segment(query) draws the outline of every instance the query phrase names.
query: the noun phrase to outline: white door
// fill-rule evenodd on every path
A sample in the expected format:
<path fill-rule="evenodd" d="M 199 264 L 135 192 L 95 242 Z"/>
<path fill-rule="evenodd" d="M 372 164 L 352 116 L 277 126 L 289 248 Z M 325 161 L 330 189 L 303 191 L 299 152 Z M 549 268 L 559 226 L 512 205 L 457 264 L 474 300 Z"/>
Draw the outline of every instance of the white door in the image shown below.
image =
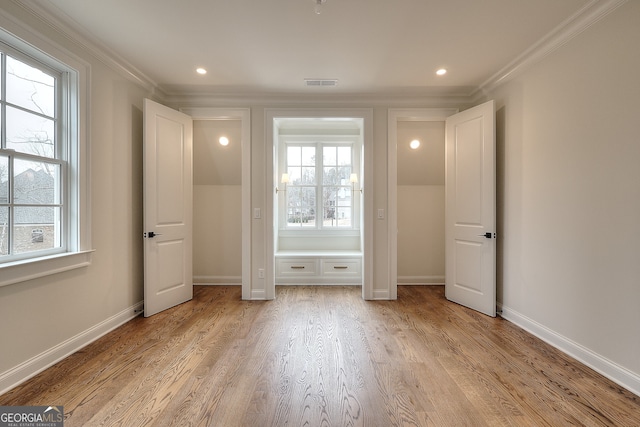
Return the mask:
<path fill-rule="evenodd" d="M 146 317 L 191 299 L 193 294 L 192 267 L 192 119 L 184 114 L 149 100 L 145 98 L 144 105 L 144 178 L 143 182 L 144 212 L 144 313 Z"/>
<path fill-rule="evenodd" d="M 495 184 L 495 108 L 493 100 L 447 118 L 446 123 L 446 206 L 445 225 L 446 267 L 445 291 L 447 299 L 494 317 L 496 313 L 496 207 Z"/>

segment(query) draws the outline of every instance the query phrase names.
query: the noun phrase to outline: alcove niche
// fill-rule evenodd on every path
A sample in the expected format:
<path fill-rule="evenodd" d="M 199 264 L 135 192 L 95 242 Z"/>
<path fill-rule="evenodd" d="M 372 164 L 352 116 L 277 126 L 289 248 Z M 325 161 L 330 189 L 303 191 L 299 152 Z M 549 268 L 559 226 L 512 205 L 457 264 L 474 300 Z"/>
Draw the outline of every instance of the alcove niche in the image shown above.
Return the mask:
<path fill-rule="evenodd" d="M 363 119 L 343 117 L 292 117 L 274 119 L 274 230 L 275 284 L 362 284 L 363 206 L 362 178 L 364 173 L 363 160 Z"/>

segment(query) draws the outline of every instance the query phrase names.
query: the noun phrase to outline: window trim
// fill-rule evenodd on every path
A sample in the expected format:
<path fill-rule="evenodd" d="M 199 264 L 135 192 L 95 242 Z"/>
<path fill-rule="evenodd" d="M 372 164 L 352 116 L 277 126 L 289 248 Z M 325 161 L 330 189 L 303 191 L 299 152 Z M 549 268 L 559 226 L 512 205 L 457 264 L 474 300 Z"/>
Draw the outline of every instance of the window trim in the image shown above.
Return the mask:
<path fill-rule="evenodd" d="M 20 26 L 0 15 L 0 43 L 8 47 L 7 53 L 15 53 L 60 72 L 67 89 L 61 92 L 60 107 L 64 111 L 60 117 L 66 121 L 60 124 L 61 137 L 70 138 L 75 141 L 66 145 L 67 152 L 63 154 L 68 168 L 64 190 L 69 218 L 65 232 L 67 241 L 66 252 L 57 254 L 9 261 L 0 265 L 0 287 L 22 282 L 74 269 L 88 266 L 91 262 L 91 254 L 95 250 L 91 249 L 90 196 L 90 151 L 88 117 L 90 79 L 90 65 L 33 29 Z"/>
<path fill-rule="evenodd" d="M 287 217 L 287 199 L 286 195 L 278 200 L 278 235 L 283 236 L 297 236 L 301 237 L 308 236 L 359 236 L 361 232 L 360 215 L 360 198 L 353 196 L 352 201 L 352 227 L 322 227 L 321 222 L 317 215 L 323 211 L 317 207 L 321 204 L 322 197 L 316 194 L 316 227 L 294 227 L 288 226 Z M 287 169 L 286 155 L 287 145 L 313 145 L 320 153 L 323 146 L 334 146 L 343 145 L 352 147 L 352 168 L 351 172 L 361 176 L 361 139 L 359 135 L 293 135 L 288 134 L 279 136 L 278 151 L 278 177 Z M 322 174 L 322 160 L 316 159 L 316 174 Z M 318 190 L 322 189 L 323 185 L 319 181 L 314 185 Z"/>

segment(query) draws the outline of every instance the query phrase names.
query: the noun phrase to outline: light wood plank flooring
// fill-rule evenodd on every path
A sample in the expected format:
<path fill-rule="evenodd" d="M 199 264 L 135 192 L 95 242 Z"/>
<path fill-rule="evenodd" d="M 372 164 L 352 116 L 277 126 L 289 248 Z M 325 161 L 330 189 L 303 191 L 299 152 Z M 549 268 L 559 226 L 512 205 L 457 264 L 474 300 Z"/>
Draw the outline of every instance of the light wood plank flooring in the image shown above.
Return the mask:
<path fill-rule="evenodd" d="M 312 426 L 640 426 L 640 399 L 501 318 L 492 319 L 444 300 L 442 287 L 399 286 L 397 301 L 366 302 L 361 299 L 359 287 L 325 286 L 278 287 L 276 301 L 253 302 L 241 301 L 240 287 L 196 287 L 194 300 L 147 319 L 138 317 L 1 397 L 0 405 L 65 405 L 65 426 Z"/>

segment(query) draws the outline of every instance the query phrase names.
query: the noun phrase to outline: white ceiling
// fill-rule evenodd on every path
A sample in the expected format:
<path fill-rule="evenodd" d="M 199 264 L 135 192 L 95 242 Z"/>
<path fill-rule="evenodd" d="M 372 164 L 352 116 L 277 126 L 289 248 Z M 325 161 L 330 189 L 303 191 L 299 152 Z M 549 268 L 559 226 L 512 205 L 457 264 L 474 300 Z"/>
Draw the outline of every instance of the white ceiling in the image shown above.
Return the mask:
<path fill-rule="evenodd" d="M 167 94 L 193 93 L 199 91 L 230 94 L 301 94 L 310 93 L 424 95 L 468 95 L 525 52 L 587 10 L 608 0 L 325 0 L 320 16 L 314 13 L 315 0 L 40 0 L 40 7 L 102 47 L 106 47 L 138 70 Z M 304 78 L 338 79 L 337 87 L 315 88 L 305 86 Z M 197 66 L 205 67 L 209 73 L 202 77 L 194 73 Z M 435 71 L 443 66 L 450 71 L 443 77 L 436 76 Z"/>

